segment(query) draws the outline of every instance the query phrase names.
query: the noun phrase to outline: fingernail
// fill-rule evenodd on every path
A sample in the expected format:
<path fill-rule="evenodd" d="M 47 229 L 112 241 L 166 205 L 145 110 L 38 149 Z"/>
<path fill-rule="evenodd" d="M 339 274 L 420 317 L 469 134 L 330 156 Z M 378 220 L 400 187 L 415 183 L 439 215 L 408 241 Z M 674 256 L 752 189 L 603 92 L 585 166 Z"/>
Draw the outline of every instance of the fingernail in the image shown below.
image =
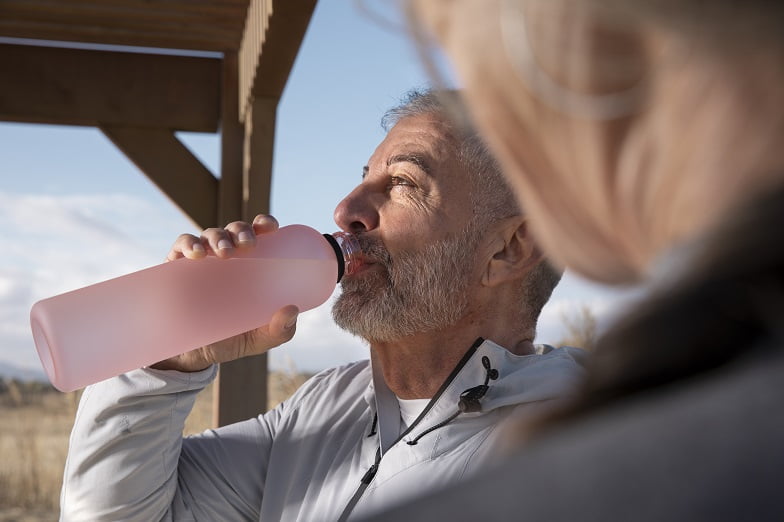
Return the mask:
<path fill-rule="evenodd" d="M 293 328 L 296 323 L 297 319 L 297 316 L 295 316 L 289 320 L 285 325 L 285 329 L 288 330 L 292 328 Z"/>
<path fill-rule="evenodd" d="M 254 219 L 254 224 L 260 224 L 264 222 L 272 222 L 277 223 L 277 219 L 273 216 L 269 215 L 260 215 L 255 218 Z"/>
<path fill-rule="evenodd" d="M 194 253 L 198 253 L 200 254 L 205 252 L 205 250 L 202 244 L 200 243 L 194 243 L 191 248 Z"/>
<path fill-rule="evenodd" d="M 225 239 L 221 239 L 218 243 L 218 248 L 221 250 L 227 250 L 232 248 L 232 244 L 229 240 Z"/>
<path fill-rule="evenodd" d="M 250 232 L 246 231 L 243 231 L 239 233 L 238 237 L 239 241 L 243 243 L 247 243 L 252 242 L 253 238 L 253 236 Z"/>

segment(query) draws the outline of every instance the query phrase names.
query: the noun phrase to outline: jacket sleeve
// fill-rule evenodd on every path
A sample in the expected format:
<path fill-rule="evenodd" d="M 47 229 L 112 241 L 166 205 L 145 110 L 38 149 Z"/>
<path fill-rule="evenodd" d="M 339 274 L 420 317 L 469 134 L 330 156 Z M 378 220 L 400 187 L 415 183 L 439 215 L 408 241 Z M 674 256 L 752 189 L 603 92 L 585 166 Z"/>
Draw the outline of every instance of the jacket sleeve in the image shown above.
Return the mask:
<path fill-rule="evenodd" d="M 274 410 L 251 420 L 183 439 L 182 432 L 185 420 L 195 401 L 196 394 L 214 378 L 216 371 L 214 367 L 201 372 L 187 373 L 141 369 L 88 387 L 82 398 L 71 435 L 61 495 L 61 521 L 134 520 L 142 521 L 175 520 L 257 520 L 262 497 L 269 453 L 280 410 Z"/>

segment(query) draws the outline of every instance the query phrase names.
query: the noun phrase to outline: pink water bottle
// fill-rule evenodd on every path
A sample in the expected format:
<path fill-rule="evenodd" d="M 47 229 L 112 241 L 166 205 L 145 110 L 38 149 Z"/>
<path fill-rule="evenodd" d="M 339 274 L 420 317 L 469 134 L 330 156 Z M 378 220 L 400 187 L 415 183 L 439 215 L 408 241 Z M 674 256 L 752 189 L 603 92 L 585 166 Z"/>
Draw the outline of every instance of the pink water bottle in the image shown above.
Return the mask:
<path fill-rule="evenodd" d="M 34 341 L 43 366 L 52 384 L 61 391 L 71 391 L 105 379 L 259 327 L 268 323 L 274 311 L 293 303 L 303 312 L 327 301 L 341 277 L 356 265 L 359 249 L 355 238 L 346 233 L 322 234 L 304 225 L 290 225 L 268 234 L 259 235 L 254 249 L 238 249 L 235 257 L 223 259 L 212 256 L 198 260 L 180 259 L 39 301 L 31 309 L 31 325 Z"/>

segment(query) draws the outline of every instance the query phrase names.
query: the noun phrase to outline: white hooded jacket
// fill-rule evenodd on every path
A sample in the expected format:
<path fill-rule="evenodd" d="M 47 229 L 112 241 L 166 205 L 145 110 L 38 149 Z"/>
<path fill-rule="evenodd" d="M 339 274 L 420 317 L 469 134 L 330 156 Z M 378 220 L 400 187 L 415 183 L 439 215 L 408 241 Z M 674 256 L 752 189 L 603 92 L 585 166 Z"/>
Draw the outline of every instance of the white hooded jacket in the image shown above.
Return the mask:
<path fill-rule="evenodd" d="M 325 521 L 348 520 L 394 504 L 411 495 L 455 481 L 488 463 L 495 453 L 500 422 L 514 412 L 515 416 L 532 413 L 542 402 L 562 397 L 573 389 L 582 374 L 582 350 L 539 346 L 535 355 L 517 356 L 492 342 L 477 340 L 418 418 L 402 433 L 398 401 L 379 375 L 375 375 L 368 360 L 324 371 L 312 378 L 279 407 L 255 418 L 183 439 L 182 427 L 198 392 L 215 376 L 215 368 L 191 374 L 169 371 L 137 370 L 89 387 L 83 395 L 71 437 L 61 497 L 61 519 L 66 521 L 129 520 L 200 520 Z"/>

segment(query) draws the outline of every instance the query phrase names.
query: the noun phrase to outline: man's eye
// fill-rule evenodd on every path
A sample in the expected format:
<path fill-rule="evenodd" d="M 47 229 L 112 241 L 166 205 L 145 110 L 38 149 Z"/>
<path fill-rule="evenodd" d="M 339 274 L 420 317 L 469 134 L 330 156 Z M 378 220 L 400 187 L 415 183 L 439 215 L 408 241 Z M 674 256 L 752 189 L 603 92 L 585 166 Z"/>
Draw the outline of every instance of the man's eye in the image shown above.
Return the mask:
<path fill-rule="evenodd" d="M 390 187 L 399 186 L 403 186 L 414 187 L 415 185 L 408 179 L 403 177 L 397 176 L 392 176 L 390 179 Z"/>

